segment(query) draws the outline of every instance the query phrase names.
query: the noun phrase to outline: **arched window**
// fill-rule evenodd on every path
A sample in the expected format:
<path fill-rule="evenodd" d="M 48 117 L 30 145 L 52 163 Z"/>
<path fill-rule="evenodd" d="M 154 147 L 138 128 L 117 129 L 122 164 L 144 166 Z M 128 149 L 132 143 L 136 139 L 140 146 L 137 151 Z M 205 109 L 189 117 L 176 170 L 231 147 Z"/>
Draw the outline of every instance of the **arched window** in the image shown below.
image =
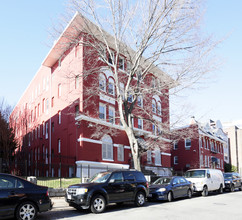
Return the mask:
<path fill-rule="evenodd" d="M 111 78 L 109 78 L 108 83 L 108 93 L 111 95 L 115 95 L 115 93 L 114 80 Z"/>
<path fill-rule="evenodd" d="M 152 112 L 155 113 L 156 113 L 156 102 L 153 98 L 152 103 Z"/>
<path fill-rule="evenodd" d="M 102 138 L 102 159 L 105 160 L 113 160 L 113 142 L 110 136 L 106 135 Z"/>
<path fill-rule="evenodd" d="M 105 78 L 104 74 L 100 74 L 99 77 L 99 89 L 105 92 L 106 92 L 106 76 Z"/>
<path fill-rule="evenodd" d="M 160 116 L 161 114 L 161 104 L 162 103 L 158 102 L 157 107 L 157 112 Z"/>

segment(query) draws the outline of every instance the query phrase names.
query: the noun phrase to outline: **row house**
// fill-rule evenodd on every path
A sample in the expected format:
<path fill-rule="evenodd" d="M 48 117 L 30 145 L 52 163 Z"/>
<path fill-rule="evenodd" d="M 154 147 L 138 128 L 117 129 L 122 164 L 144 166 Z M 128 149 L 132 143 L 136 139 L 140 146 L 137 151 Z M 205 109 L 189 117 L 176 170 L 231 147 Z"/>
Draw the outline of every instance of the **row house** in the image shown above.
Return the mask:
<path fill-rule="evenodd" d="M 224 164 L 228 155 L 228 140 L 227 136 L 224 132 L 220 121 L 215 122 L 211 120 L 207 124 L 202 124 L 196 121 L 193 116 L 189 125 L 181 128 L 175 129 L 173 132 L 175 137 L 173 142 L 172 157 L 172 166 L 175 173 L 179 174 L 183 174 L 186 170 L 190 169 L 205 168 L 215 168 L 224 171 Z"/>
<path fill-rule="evenodd" d="M 87 57 L 90 52 L 85 45 L 85 34 L 81 31 L 75 34 L 77 43 L 65 49 L 62 45 L 67 43 L 68 39 L 64 37 L 81 17 L 76 14 L 49 52 L 36 74 L 12 112 L 10 119 L 12 126 L 15 130 L 16 138 L 19 144 L 16 154 L 14 172 L 22 174 L 41 176 L 76 176 L 84 178 L 89 177 L 98 171 L 108 169 L 119 169 L 132 168 L 132 158 L 128 138 L 120 121 L 117 101 L 116 86 L 124 89 L 126 77 L 128 73 L 128 62 L 124 55 L 119 56 L 119 86 L 115 81 L 113 73 L 102 61 L 97 55 L 93 54 L 91 62 Z M 158 137 L 163 126 L 169 127 L 169 87 L 166 90 L 155 95 L 149 94 L 139 96 L 135 105 L 135 114 L 131 121 L 135 132 L 136 138 L 143 142 L 149 139 L 156 139 L 156 147 L 147 146 L 147 150 L 142 153 L 141 162 L 143 169 L 152 170 L 160 175 L 169 175 L 171 168 L 171 158 L 170 143 L 167 137 Z M 153 124 L 143 120 L 144 108 L 149 109 L 151 117 L 159 123 Z M 155 86 L 155 74 L 149 73 L 144 84 Z M 84 78 L 84 71 L 92 71 L 90 66 L 95 62 L 97 71 Z M 131 104 L 134 98 L 131 93 L 128 98 Z"/>

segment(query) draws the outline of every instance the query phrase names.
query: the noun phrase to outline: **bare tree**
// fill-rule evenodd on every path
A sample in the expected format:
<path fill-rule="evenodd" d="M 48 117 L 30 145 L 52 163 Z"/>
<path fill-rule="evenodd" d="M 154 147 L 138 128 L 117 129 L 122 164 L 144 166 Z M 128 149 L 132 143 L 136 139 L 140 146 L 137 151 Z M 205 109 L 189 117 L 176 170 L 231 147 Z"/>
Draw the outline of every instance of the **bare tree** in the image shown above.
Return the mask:
<path fill-rule="evenodd" d="M 3 98 L 0 104 L 0 172 L 9 172 L 10 164 L 10 163 L 13 159 L 13 154 L 16 147 L 16 143 L 14 139 L 14 133 L 12 129 L 9 125 L 8 118 L 11 112 L 12 107 L 6 103 L 4 99 Z"/>
<path fill-rule="evenodd" d="M 115 98 L 118 105 L 118 115 L 129 140 L 135 169 L 141 170 L 140 159 L 141 155 L 147 148 L 147 144 L 140 144 L 135 134 L 131 118 L 137 117 L 147 122 L 146 127 L 157 126 L 161 137 L 147 139 L 149 147 L 154 147 L 158 140 L 164 142 L 170 135 L 169 104 L 169 96 L 177 94 L 184 89 L 193 87 L 204 78 L 213 67 L 211 60 L 210 53 L 216 44 L 208 37 L 203 37 L 200 30 L 200 23 L 202 15 L 202 4 L 196 0 L 148 0 L 140 1 L 118 0 L 70 0 L 70 9 L 77 11 L 75 22 L 72 22 L 70 29 L 65 31 L 63 36 L 66 40 L 59 43 L 61 53 L 74 45 L 81 43 L 84 48 L 84 68 L 80 75 L 84 80 L 88 80 L 87 99 L 100 92 L 98 73 L 107 69 L 112 72 L 115 86 Z M 154 119 L 151 105 L 139 105 L 140 97 L 150 101 L 154 95 L 162 98 L 163 102 L 162 111 L 162 122 Z M 121 71 L 124 65 L 126 74 Z M 123 58 L 127 61 L 127 65 L 123 63 Z"/>

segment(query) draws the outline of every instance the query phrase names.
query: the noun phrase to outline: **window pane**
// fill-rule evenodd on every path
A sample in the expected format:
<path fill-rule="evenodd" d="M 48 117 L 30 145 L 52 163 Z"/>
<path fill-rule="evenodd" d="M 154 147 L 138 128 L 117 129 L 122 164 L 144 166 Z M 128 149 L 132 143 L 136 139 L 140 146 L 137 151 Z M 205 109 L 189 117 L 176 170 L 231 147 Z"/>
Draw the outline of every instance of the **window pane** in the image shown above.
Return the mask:
<path fill-rule="evenodd" d="M 100 105 L 99 108 L 99 118 L 101 119 L 105 119 L 105 110 L 106 110 L 105 106 Z"/>

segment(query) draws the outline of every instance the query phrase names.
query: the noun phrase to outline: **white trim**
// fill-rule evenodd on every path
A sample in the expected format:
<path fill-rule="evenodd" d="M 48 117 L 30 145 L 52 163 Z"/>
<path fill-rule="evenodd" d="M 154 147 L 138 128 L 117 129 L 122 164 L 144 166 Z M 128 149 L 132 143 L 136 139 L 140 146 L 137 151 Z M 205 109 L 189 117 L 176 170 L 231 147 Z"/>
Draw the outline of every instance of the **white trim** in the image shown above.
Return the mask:
<path fill-rule="evenodd" d="M 199 129 L 199 135 L 202 135 L 203 137 L 207 137 L 206 136 L 210 138 L 215 139 L 215 140 L 225 144 L 227 144 L 227 141 L 221 139 L 216 136 L 213 136 L 209 134 L 208 133 L 203 131 L 204 130 Z"/>
<path fill-rule="evenodd" d="M 80 141 L 93 143 L 99 144 L 102 144 L 102 141 L 98 140 L 95 140 L 87 138 L 78 138 L 80 139 L 76 139 L 80 142 Z"/>
<path fill-rule="evenodd" d="M 111 159 L 101 159 L 104 161 L 108 161 L 113 162 L 115 160 Z"/>
<path fill-rule="evenodd" d="M 113 124 L 110 123 L 100 119 L 89 117 L 84 115 L 80 115 L 76 117 L 75 120 L 78 121 L 84 120 L 87 121 L 103 125 L 114 128 L 122 130 L 124 130 L 122 126 Z"/>
<path fill-rule="evenodd" d="M 100 100 L 107 102 L 111 104 L 115 105 L 115 99 L 106 95 L 102 94 L 101 92 L 100 94 L 99 97 L 100 95 Z"/>
<path fill-rule="evenodd" d="M 161 155 L 170 156 L 171 156 L 171 153 L 167 153 L 161 152 Z"/>
<path fill-rule="evenodd" d="M 82 115 L 80 115 L 76 117 L 75 120 L 78 121 L 84 120 L 87 121 L 99 124 L 104 125 L 109 127 L 118 129 L 123 131 L 124 130 L 123 126 L 115 124 L 112 124 L 106 121 L 100 119 L 94 118 L 88 116 Z M 133 128 L 135 132 L 140 132 L 140 134 L 146 134 L 149 136 L 147 137 L 156 138 L 158 137 L 159 140 L 162 140 L 167 142 L 171 142 L 173 141 L 166 138 L 160 137 L 159 137 L 155 135 L 152 135 L 152 132 L 144 130 L 139 129 L 137 128 Z"/>
<path fill-rule="evenodd" d="M 98 144 L 102 144 L 102 141 L 98 140 L 91 139 L 87 138 L 81 138 L 83 137 L 77 139 L 78 142 L 84 141 L 82 142 L 86 142 Z M 119 147 L 120 144 L 113 144 L 113 147 Z M 124 149 L 131 149 L 130 146 L 124 146 Z"/>
<path fill-rule="evenodd" d="M 101 168 L 101 167 L 106 168 L 108 165 L 109 169 L 110 167 L 117 168 L 129 169 L 129 165 L 127 164 L 110 163 L 103 162 L 87 161 L 80 160 L 82 161 L 77 161 L 75 162 L 77 166 L 84 165 L 93 165 L 97 166 Z"/>
<path fill-rule="evenodd" d="M 162 118 L 155 115 L 153 115 L 153 119 L 157 121 L 162 122 Z"/>

